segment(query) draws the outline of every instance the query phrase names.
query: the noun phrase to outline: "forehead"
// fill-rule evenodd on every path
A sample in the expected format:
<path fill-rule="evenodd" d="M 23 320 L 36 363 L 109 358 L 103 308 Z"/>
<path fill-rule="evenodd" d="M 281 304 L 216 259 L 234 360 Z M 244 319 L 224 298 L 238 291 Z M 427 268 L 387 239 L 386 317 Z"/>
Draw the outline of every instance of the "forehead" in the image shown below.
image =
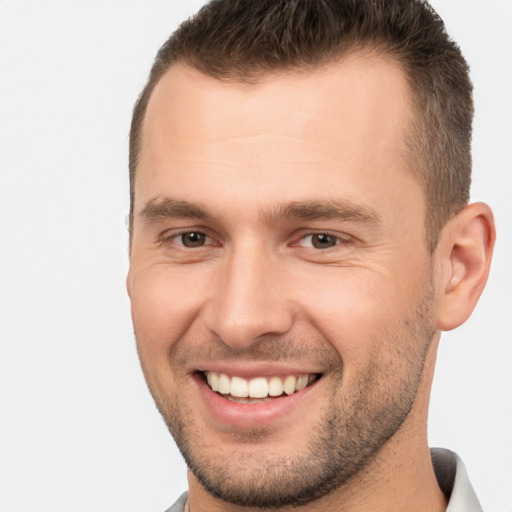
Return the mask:
<path fill-rule="evenodd" d="M 330 196 L 339 187 L 341 178 L 351 194 L 367 195 L 369 186 L 374 184 L 374 192 L 383 193 L 382 186 L 400 188 L 400 181 L 410 179 L 405 157 L 406 149 L 404 141 L 412 113 L 409 88 L 404 73 L 398 64 L 382 57 L 368 53 L 354 55 L 316 69 L 270 74 L 251 84 L 234 81 L 223 81 L 208 77 L 183 64 L 176 64 L 165 74 L 155 88 L 149 102 L 143 126 L 141 152 L 135 186 L 136 208 L 157 197 L 179 191 L 190 199 L 204 202 L 205 197 L 212 201 L 230 191 L 233 203 L 237 197 L 247 204 L 260 202 L 264 196 L 274 203 L 283 193 L 291 195 L 284 200 L 308 199 L 308 194 L 318 197 Z"/>

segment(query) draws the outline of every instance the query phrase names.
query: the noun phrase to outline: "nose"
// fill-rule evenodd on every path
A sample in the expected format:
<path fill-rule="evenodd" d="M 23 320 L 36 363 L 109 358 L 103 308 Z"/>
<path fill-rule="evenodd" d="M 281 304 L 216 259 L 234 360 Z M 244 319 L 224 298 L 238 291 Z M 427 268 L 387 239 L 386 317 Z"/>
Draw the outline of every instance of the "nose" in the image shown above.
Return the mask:
<path fill-rule="evenodd" d="M 276 335 L 285 333 L 291 328 L 293 321 L 293 310 L 291 301 L 286 297 L 284 276 L 279 264 L 263 251 L 251 246 L 243 250 L 233 251 L 221 264 L 221 269 L 216 278 L 216 285 L 204 310 L 204 317 L 207 328 L 218 336 L 226 344 L 236 349 L 248 348 L 264 335 Z"/>

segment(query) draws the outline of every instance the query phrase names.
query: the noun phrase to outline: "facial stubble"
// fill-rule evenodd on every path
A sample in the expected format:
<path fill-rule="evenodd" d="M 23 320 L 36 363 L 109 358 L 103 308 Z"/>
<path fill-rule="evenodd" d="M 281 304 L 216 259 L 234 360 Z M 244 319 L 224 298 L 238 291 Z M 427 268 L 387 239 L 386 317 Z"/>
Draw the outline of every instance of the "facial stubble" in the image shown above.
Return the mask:
<path fill-rule="evenodd" d="M 264 428 L 246 431 L 234 436 L 241 447 L 219 456 L 217 447 L 208 443 L 192 420 L 193 416 L 189 402 L 179 399 L 179 394 L 159 393 L 157 383 L 152 381 L 150 369 L 141 361 L 147 381 L 156 403 L 189 468 L 208 493 L 227 502 L 246 507 L 274 508 L 304 505 L 318 499 L 339 488 L 366 468 L 387 442 L 397 433 L 413 407 L 424 371 L 426 357 L 435 333 L 432 311 L 434 300 L 433 290 L 429 284 L 412 317 L 403 319 L 397 327 L 381 335 L 381 342 L 395 348 L 394 357 L 385 362 L 379 361 L 378 357 L 369 357 L 365 370 L 361 372 L 357 386 L 346 387 L 343 376 L 343 365 L 338 353 L 329 345 L 321 349 L 324 360 L 329 360 L 332 371 L 322 377 L 328 384 L 329 403 L 321 412 L 314 428 L 304 433 L 305 445 L 293 455 L 279 456 L 265 450 L 265 440 L 267 433 Z M 287 345 L 269 340 L 267 347 L 261 345 L 258 352 L 272 355 L 272 360 L 286 360 L 294 357 Z M 292 349 L 301 354 L 313 349 L 306 346 L 298 346 Z"/>

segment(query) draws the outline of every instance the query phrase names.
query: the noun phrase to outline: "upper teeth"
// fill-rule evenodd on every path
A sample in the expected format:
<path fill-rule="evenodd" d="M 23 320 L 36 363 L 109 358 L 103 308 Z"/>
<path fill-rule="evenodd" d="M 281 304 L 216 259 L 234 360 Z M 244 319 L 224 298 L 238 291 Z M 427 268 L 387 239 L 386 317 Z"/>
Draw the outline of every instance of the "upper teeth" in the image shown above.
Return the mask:
<path fill-rule="evenodd" d="M 268 396 L 276 397 L 285 393 L 289 395 L 306 387 L 314 378 L 314 376 L 306 375 L 302 375 L 298 377 L 291 375 L 284 378 L 275 376 L 270 378 L 262 377 L 253 378 L 248 380 L 244 378 L 236 376 L 230 378 L 227 374 L 210 371 L 205 373 L 209 385 L 212 390 L 220 393 L 238 397 L 264 398 Z"/>

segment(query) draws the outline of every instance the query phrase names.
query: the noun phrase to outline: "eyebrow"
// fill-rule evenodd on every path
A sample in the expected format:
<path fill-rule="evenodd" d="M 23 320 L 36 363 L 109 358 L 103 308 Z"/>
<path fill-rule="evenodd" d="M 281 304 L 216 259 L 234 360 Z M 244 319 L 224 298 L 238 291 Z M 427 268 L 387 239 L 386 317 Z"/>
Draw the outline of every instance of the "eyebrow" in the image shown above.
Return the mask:
<path fill-rule="evenodd" d="M 343 199 L 343 200 L 308 201 L 292 202 L 282 205 L 280 205 L 266 216 L 270 222 L 282 219 L 287 220 L 309 220 L 336 219 L 346 221 L 376 225 L 380 224 L 381 218 L 377 211 L 370 207 L 365 205 L 358 204 L 352 201 Z"/>
<path fill-rule="evenodd" d="M 170 218 L 183 218 L 206 219 L 211 217 L 206 208 L 199 204 L 187 201 L 175 199 L 171 197 L 164 198 L 158 197 L 148 201 L 140 213 L 141 218 L 147 222 L 163 220 Z"/>
<path fill-rule="evenodd" d="M 326 200 L 324 201 L 295 201 L 277 205 L 263 212 L 263 217 L 270 223 L 276 223 L 280 221 L 307 220 L 322 220 L 335 219 L 360 223 L 376 226 L 380 224 L 381 218 L 377 211 L 368 206 L 359 204 L 349 200 Z M 210 219 L 214 216 L 209 213 L 207 208 L 199 203 L 191 202 L 170 197 L 157 197 L 149 200 L 139 214 L 145 222 L 159 221 L 172 218 Z"/>

